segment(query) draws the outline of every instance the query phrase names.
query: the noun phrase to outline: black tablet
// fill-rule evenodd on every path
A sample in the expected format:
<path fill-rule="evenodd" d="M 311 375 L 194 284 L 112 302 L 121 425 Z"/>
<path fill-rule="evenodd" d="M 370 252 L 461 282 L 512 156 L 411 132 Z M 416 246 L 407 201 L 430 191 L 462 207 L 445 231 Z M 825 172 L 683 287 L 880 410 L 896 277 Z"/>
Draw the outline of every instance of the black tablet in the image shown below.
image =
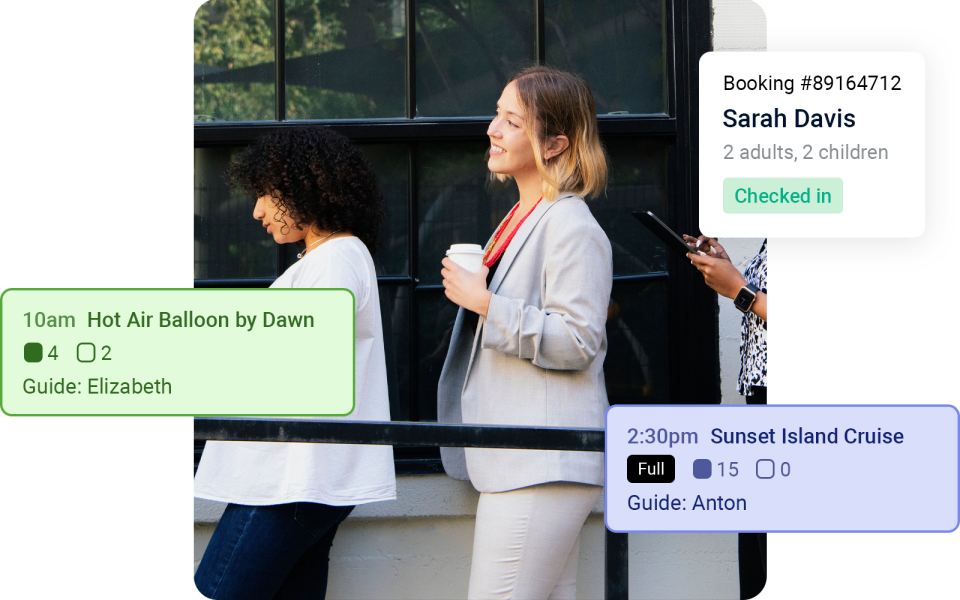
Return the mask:
<path fill-rule="evenodd" d="M 699 252 L 690 248 L 680 235 L 677 234 L 672 230 L 650 211 L 642 211 L 644 212 L 633 211 L 633 216 L 649 229 L 672 250 L 684 256 L 690 252 Z"/>

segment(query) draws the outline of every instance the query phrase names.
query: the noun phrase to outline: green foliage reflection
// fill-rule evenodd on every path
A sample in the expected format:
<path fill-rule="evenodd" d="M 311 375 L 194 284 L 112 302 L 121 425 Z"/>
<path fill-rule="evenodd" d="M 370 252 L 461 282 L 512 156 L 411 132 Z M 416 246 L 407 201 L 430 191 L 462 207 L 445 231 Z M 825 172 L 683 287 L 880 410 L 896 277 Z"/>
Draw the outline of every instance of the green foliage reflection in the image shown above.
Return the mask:
<path fill-rule="evenodd" d="M 403 0 L 287 0 L 286 4 L 285 37 L 286 109 L 288 119 L 329 119 L 403 117 L 405 113 L 405 21 Z M 195 121 L 228 120 L 274 120 L 275 47 L 273 3 L 268 0 L 211 0 L 200 8 L 195 16 L 194 45 Z"/>
<path fill-rule="evenodd" d="M 194 121 L 221 121 L 264 120 L 273 119 L 274 88 L 273 81 L 274 60 L 273 31 L 273 3 L 268 0 L 211 0 L 199 7 L 194 20 Z M 257 65 L 266 76 L 257 78 L 230 76 L 234 73 Z"/>

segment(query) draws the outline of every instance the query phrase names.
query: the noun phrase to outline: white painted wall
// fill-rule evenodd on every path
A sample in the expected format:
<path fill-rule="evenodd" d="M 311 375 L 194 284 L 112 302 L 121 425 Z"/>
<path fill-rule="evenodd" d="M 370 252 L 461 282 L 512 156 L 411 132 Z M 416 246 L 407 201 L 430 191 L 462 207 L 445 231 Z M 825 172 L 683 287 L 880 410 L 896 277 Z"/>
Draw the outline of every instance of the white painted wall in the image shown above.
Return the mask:
<path fill-rule="evenodd" d="M 398 477 L 398 500 L 359 506 L 340 527 L 331 550 L 329 599 L 359 598 L 384 600 L 417 599 L 421 600 L 466 598 L 478 494 L 469 483 L 452 480 L 444 475 Z M 734 534 L 629 534 L 630 597 L 648 599 L 729 599 L 738 597 L 737 542 Z M 578 599 L 603 599 L 604 573 L 604 528 L 601 497 L 582 530 L 578 582 Z M 198 565 L 225 505 L 195 499 L 194 568 Z"/>
<path fill-rule="evenodd" d="M 766 51 L 766 19 L 763 9 L 751 0 L 713 0 L 714 13 L 713 30 L 713 45 L 715 51 Z M 719 296 L 719 345 L 721 372 L 721 395 L 723 404 L 745 404 L 744 398 L 737 393 L 737 386 L 740 364 L 739 346 L 742 315 L 733 305 L 731 300 Z M 743 271 L 759 250 L 763 240 L 750 238 L 729 238 L 719 240 L 733 261 Z"/>
<path fill-rule="evenodd" d="M 713 0 L 714 13 L 713 32 L 713 46 L 715 51 L 765 51 L 767 46 L 766 41 L 766 18 L 762 8 L 751 0 Z"/>
<path fill-rule="evenodd" d="M 478 493 L 467 483 L 454 481 L 442 475 L 398 478 L 398 501 L 359 506 L 341 526 L 331 552 L 331 569 L 328 599 L 441 599 L 464 598 L 466 594 Z M 682 600 L 739 598 L 736 534 L 630 534 L 630 597 L 637 599 Z M 714 47 L 718 50 L 766 50 L 766 23 L 762 9 L 749 0 L 714 0 Z M 582 531 L 578 578 L 578 599 L 603 598 L 604 530 L 601 499 Z M 723 403 L 743 403 L 735 388 L 739 371 L 739 332 L 741 315 L 728 299 L 719 299 L 721 386 Z M 216 503 L 199 500 L 195 504 L 194 564 L 196 568 L 224 507 Z M 736 264 L 744 268 L 760 247 L 761 239 L 722 239 L 722 243 Z"/>

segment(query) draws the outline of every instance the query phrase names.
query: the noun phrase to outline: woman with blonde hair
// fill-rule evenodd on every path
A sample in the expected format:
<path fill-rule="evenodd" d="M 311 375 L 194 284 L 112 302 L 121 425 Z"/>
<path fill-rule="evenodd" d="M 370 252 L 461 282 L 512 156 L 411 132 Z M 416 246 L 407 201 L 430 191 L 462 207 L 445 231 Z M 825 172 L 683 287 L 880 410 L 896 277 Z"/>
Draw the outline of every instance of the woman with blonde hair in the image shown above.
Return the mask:
<path fill-rule="evenodd" d="M 447 297 L 460 307 L 437 391 L 440 422 L 523 426 L 602 427 L 608 406 L 602 367 L 607 347 L 605 324 L 612 283 L 612 254 L 609 240 L 590 212 L 583 198 L 597 195 L 605 186 L 607 165 L 599 138 L 593 95 L 581 77 L 539 65 L 520 72 L 506 85 L 487 133 L 490 140 L 488 169 L 499 178 L 516 180 L 520 199 L 486 244 L 484 266 L 475 274 L 444 258 L 442 274 Z M 457 479 L 469 479 L 480 493 L 468 598 L 575 599 L 580 529 L 603 489 L 603 455 L 595 452 L 442 448 L 445 471 Z"/>

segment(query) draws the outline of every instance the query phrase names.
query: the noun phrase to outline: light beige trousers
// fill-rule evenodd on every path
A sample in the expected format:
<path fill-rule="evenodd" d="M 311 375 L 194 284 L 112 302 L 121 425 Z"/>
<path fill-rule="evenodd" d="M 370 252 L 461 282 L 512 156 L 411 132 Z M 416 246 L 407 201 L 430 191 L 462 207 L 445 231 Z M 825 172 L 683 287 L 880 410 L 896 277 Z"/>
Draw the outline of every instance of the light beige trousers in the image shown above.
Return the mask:
<path fill-rule="evenodd" d="M 478 506 L 468 600 L 575 600 L 580 530 L 602 491 L 603 487 L 571 482 L 552 482 L 500 493 L 481 494 Z"/>

